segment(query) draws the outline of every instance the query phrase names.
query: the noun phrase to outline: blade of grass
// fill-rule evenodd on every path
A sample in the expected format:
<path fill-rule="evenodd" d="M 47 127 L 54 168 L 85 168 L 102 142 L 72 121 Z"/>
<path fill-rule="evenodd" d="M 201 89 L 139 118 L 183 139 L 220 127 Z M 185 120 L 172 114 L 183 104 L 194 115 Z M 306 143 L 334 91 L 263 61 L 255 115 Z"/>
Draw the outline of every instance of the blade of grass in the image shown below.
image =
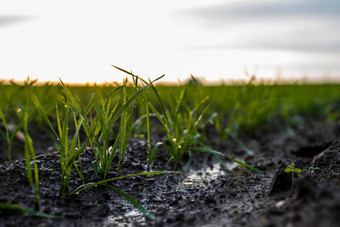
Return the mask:
<path fill-rule="evenodd" d="M 155 221 L 155 217 L 148 211 L 138 202 L 132 197 L 126 193 L 115 187 L 107 184 L 107 182 L 112 181 L 118 180 L 130 177 L 146 175 L 152 175 L 167 174 L 176 173 L 180 173 L 182 172 L 170 171 L 157 171 L 153 172 L 147 172 L 131 174 L 113 178 L 108 179 L 98 182 L 84 184 L 75 189 L 71 194 L 72 195 L 80 193 L 82 191 L 97 185 L 100 185 L 108 187 L 116 192 L 123 197 L 132 204 L 145 215 L 151 219 Z"/>
<path fill-rule="evenodd" d="M 192 156 L 192 151 L 188 151 L 189 159 L 183 169 L 184 171 L 188 171 L 190 167 L 192 160 L 193 154 Z"/>
<path fill-rule="evenodd" d="M 7 125 L 6 119 L 3 112 L 1 105 L 0 108 L 0 116 L 2 120 L 3 124 L 5 128 L 6 137 L 8 149 L 7 150 L 8 161 L 11 162 L 11 151 L 10 146 L 11 148 L 10 139 L 10 135 Z"/>
<path fill-rule="evenodd" d="M 5 210 L 11 210 L 17 212 L 23 213 L 28 215 L 40 217 L 47 218 L 60 218 L 57 216 L 55 216 L 47 214 L 40 212 L 35 211 L 27 208 L 22 207 L 18 205 L 14 205 L 5 203 L 0 203 L 0 209 Z"/>
<path fill-rule="evenodd" d="M 125 112 L 125 115 L 127 115 L 125 120 L 128 121 L 123 125 L 125 129 L 126 128 L 124 131 L 124 135 L 122 138 L 123 142 L 123 146 L 121 150 L 121 153 L 120 158 L 118 164 L 117 170 L 118 174 L 119 172 L 123 158 L 124 158 L 126 149 L 132 133 L 134 117 L 135 115 L 136 106 L 134 102 L 130 111 L 132 111 L 129 113 Z"/>
<path fill-rule="evenodd" d="M 7 147 L 7 153 L 10 154 L 11 154 L 11 146 L 15 137 L 20 130 L 24 127 L 24 121 L 21 121 L 14 130 L 11 134 L 9 140 Z M 28 121 L 30 121 L 34 115 L 36 110 L 34 109 L 32 110 L 31 111 L 28 116 Z"/>
<path fill-rule="evenodd" d="M 151 159 L 150 161 L 151 155 L 151 142 L 150 125 L 150 121 L 149 104 L 149 95 L 146 89 L 145 92 L 145 96 L 144 101 L 145 99 L 145 113 L 146 121 L 147 139 L 147 171 L 150 171 L 150 165 L 152 161 Z"/>
<path fill-rule="evenodd" d="M 131 196 L 130 195 L 115 187 L 107 184 L 102 184 L 98 184 L 107 187 L 113 190 L 117 193 L 123 197 L 132 204 L 140 211 L 146 216 L 152 220 L 156 220 L 156 217 L 152 214 L 146 209 L 138 202 Z"/>
<path fill-rule="evenodd" d="M 258 173 L 263 174 L 264 172 L 250 165 L 243 162 L 237 160 L 228 156 L 225 156 L 225 157 L 234 162 L 240 165 L 249 169 Z"/>
<path fill-rule="evenodd" d="M 237 160 L 226 155 L 222 153 L 212 149 L 208 147 L 197 147 L 193 149 L 196 151 L 203 152 L 207 152 L 213 154 L 213 155 L 217 155 L 225 157 L 230 160 L 242 166 L 258 173 L 262 173 L 264 172 L 250 165 Z"/>
<path fill-rule="evenodd" d="M 112 95 L 117 91 L 122 88 L 126 87 L 126 85 L 123 85 L 119 86 L 113 90 L 107 95 L 106 100 L 108 100 L 111 95 Z"/>
<path fill-rule="evenodd" d="M 80 186 L 71 192 L 71 195 L 73 195 L 87 189 L 91 187 L 99 184 L 104 183 L 111 181 L 114 181 L 126 178 L 137 176 L 142 176 L 147 175 L 145 176 L 152 175 L 169 174 L 182 173 L 179 171 L 155 171 L 151 172 L 145 172 L 132 174 L 116 177 L 104 180 L 97 182 L 88 183 Z"/>
<path fill-rule="evenodd" d="M 75 113 L 76 112 L 79 116 L 80 115 L 79 110 L 80 112 L 81 108 L 78 101 L 77 103 L 75 99 L 74 98 L 74 97 L 68 88 L 59 77 L 60 82 L 62 85 L 64 94 L 66 99 L 70 101 L 71 103 L 71 107 Z M 67 102 L 64 103 L 67 104 Z"/>
<path fill-rule="evenodd" d="M 140 93 L 144 91 L 147 87 L 151 85 L 155 82 L 164 77 L 164 75 L 162 75 L 146 85 L 142 88 L 138 90 L 122 105 L 115 114 L 111 120 L 108 125 L 111 126 L 112 126 L 115 121 L 116 123 L 116 121 L 126 109 L 137 97 Z"/>
<path fill-rule="evenodd" d="M 126 193 L 115 187 L 107 184 L 107 182 L 112 181 L 118 180 L 130 177 L 146 175 L 152 175 L 167 174 L 176 173 L 180 173 L 182 172 L 170 171 L 156 171 L 152 172 L 147 172 L 131 174 L 113 178 L 108 179 L 98 182 L 84 184 L 75 189 L 71 194 L 72 195 L 80 193 L 82 191 L 97 185 L 100 185 L 108 187 L 116 192 L 123 197 L 132 204 L 145 215 L 151 219 L 155 221 L 155 217 L 148 211 L 138 202 L 132 197 Z"/>
<path fill-rule="evenodd" d="M 45 111 L 38 99 L 34 94 L 31 94 L 31 98 L 34 104 L 38 111 L 42 116 L 45 121 L 45 122 L 51 130 L 55 135 L 58 139 L 58 135 L 54 128 Z"/>
<path fill-rule="evenodd" d="M 23 122 L 24 122 L 24 136 L 25 140 L 24 143 L 26 170 L 28 180 L 32 191 L 35 198 L 36 210 L 39 210 L 40 202 L 39 177 L 38 174 L 38 169 L 37 162 L 35 158 L 35 153 L 32 141 L 30 135 L 29 137 L 28 128 L 28 120 L 29 116 L 28 111 L 28 105 L 27 103 L 25 110 Z M 34 171 L 34 181 L 33 178 L 31 168 L 31 162 L 33 159 Z"/>
<path fill-rule="evenodd" d="M 238 138 L 238 137 L 227 128 L 226 127 L 225 131 L 228 135 L 232 135 L 231 136 L 242 148 L 247 154 L 252 156 L 254 155 L 253 151 L 252 151 L 239 139 Z"/>
<path fill-rule="evenodd" d="M 147 167 L 147 171 L 150 171 L 150 167 L 151 163 L 153 160 L 156 154 L 157 149 L 162 145 L 163 145 L 163 142 L 157 142 L 150 153 L 148 154 Z"/>

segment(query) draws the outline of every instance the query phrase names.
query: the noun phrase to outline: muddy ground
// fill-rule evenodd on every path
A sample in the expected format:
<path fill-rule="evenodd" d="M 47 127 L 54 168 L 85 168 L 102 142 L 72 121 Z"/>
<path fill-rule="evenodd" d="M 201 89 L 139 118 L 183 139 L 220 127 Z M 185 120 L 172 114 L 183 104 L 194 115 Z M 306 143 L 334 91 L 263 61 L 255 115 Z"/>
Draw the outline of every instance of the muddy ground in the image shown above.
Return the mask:
<path fill-rule="evenodd" d="M 208 138 L 212 147 L 226 154 L 244 161 L 264 171 L 263 174 L 256 173 L 226 161 L 231 170 L 227 171 L 220 166 L 213 157 L 203 153 L 195 154 L 194 160 L 189 171 L 179 174 L 135 177 L 109 183 L 134 197 L 156 216 L 157 220 L 153 221 L 145 217 L 129 203 L 113 191 L 105 187 L 93 187 L 74 196 L 58 197 L 58 193 L 60 177 L 58 152 L 48 152 L 37 157 L 38 161 L 41 193 L 41 211 L 61 218 L 52 219 L 30 216 L 6 210 L 0 210 L 0 226 L 201 226 L 340 226 L 340 125 L 335 123 L 322 123 L 317 121 L 305 120 L 294 128 L 280 127 L 282 128 L 263 127 L 252 134 L 243 134 L 239 136 L 253 152 L 255 156 L 248 156 L 237 143 L 230 140 L 225 144 L 220 144 L 215 131 L 208 129 Z M 22 159 L 9 163 L 4 162 L 0 167 L 0 202 L 15 204 L 34 209 L 34 199 L 26 177 L 25 163 Z M 120 175 L 145 171 L 147 143 L 145 139 L 131 139 Z M 151 170 L 180 170 L 182 165 L 168 162 L 168 155 L 164 149 L 160 149 L 156 156 Z M 98 181 L 99 177 L 95 175 L 91 164 L 93 156 L 89 148 L 82 153 L 82 166 L 87 182 Z M 292 162 L 303 171 L 296 175 L 292 186 L 291 174 L 282 172 Z M 70 183 L 70 190 L 74 189 L 82 183 L 74 171 Z M 117 176 L 114 168 L 109 177 Z"/>

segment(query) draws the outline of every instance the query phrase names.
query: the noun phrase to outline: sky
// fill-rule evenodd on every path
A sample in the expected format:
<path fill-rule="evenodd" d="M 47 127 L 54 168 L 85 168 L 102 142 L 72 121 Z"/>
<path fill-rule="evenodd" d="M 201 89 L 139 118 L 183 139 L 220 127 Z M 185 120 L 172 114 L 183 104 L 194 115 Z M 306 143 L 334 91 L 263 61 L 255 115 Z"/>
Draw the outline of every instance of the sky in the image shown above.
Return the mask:
<path fill-rule="evenodd" d="M 225 82 L 250 79 L 248 75 L 255 74 L 259 79 L 323 81 L 340 81 L 340 0 L 214 0 L 173 0 L 169 1 L 145 0 L 127 0 L 123 1 L 109 0 L 61 0 L 57 1 L 43 0 L 10 0 L 0 6 L 0 80 L 12 79 L 20 81 L 28 77 L 42 81 L 58 81 L 60 77 L 65 82 L 74 83 L 122 81 L 125 75 L 110 65 L 113 64 L 146 78 L 155 78 L 164 74 L 163 80 L 172 82 L 183 81 L 192 75 L 208 82 Z"/>

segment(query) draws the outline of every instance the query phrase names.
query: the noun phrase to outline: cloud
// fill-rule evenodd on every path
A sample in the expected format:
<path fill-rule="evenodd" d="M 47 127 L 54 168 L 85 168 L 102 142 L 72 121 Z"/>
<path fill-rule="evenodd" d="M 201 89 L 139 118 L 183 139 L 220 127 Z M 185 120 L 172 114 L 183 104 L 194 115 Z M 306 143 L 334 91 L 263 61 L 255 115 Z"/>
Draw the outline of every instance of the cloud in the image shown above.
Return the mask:
<path fill-rule="evenodd" d="M 328 43 L 318 43 L 320 42 L 315 43 L 311 42 L 307 43 L 306 42 L 288 41 L 263 41 L 255 40 L 252 42 L 247 42 L 235 44 L 225 43 L 206 45 L 190 46 L 181 49 L 190 49 L 194 50 L 205 49 L 228 50 L 287 50 L 303 52 L 324 53 L 340 53 L 340 42 Z"/>
<path fill-rule="evenodd" d="M 211 20 L 232 19 L 249 19 L 254 20 L 268 18 L 289 17 L 293 16 L 300 17 L 324 17 L 340 19 L 340 1 L 338 0 L 287 0 L 283 1 L 261 1 L 243 2 L 231 4 L 221 4 L 203 8 L 199 8 L 183 11 L 182 10 L 183 15 L 199 17 L 204 17 Z"/>
<path fill-rule="evenodd" d="M 0 28 L 2 27 L 6 27 L 14 25 L 25 22 L 29 21 L 35 18 L 31 16 L 19 15 L 10 15 L 8 16 L 0 16 Z"/>
<path fill-rule="evenodd" d="M 301 26 L 299 25 L 289 32 L 284 29 L 280 30 L 269 27 L 261 31 L 261 29 L 257 27 L 255 29 L 251 26 L 253 30 L 248 32 L 246 27 L 238 34 L 234 34 L 234 38 L 228 41 L 224 41 L 222 40 L 231 35 L 233 31 L 226 33 L 227 34 L 222 33 L 220 41 L 213 43 L 206 43 L 202 45 L 197 44 L 184 49 L 215 49 L 234 50 L 238 49 L 249 50 L 287 50 L 314 53 L 340 53 L 340 31 L 336 30 L 330 26 L 324 26 L 321 28 L 317 27 L 306 28 L 302 31 L 296 31 Z M 253 32 L 258 29 L 261 32 Z"/>
<path fill-rule="evenodd" d="M 323 52 L 332 53 L 340 53 L 340 33 L 338 29 L 340 25 L 340 0 L 277 0 L 275 1 L 263 0 L 261 1 L 244 1 L 231 4 L 226 3 L 203 8 L 188 9 L 176 15 L 184 19 L 191 19 L 191 26 L 197 26 L 204 29 L 207 32 L 211 32 L 211 36 L 218 37 L 214 39 L 214 43 L 209 44 L 205 43 L 201 45 L 188 46 L 187 49 L 234 49 L 269 50 L 291 50 L 295 51 L 319 53 Z"/>

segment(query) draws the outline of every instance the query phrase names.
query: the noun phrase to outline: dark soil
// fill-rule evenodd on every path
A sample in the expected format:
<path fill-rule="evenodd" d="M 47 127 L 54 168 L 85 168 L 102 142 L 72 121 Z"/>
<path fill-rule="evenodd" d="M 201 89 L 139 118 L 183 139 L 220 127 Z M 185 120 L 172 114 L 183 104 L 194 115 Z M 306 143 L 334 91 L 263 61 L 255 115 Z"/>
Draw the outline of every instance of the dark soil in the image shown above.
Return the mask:
<path fill-rule="evenodd" d="M 157 217 L 156 221 L 149 220 L 123 198 L 108 188 L 100 186 L 91 188 L 76 195 L 63 198 L 58 197 L 60 177 L 58 151 L 38 156 L 41 199 L 40 211 L 61 217 L 53 219 L 30 216 L 6 210 L 0 210 L 0 226 L 7 226 L 339 226 L 340 220 L 340 125 L 333 123 L 323 123 L 305 120 L 295 128 L 280 130 L 262 128 L 255 133 L 239 135 L 247 146 L 254 151 L 254 156 L 247 156 L 238 145 L 230 140 L 226 145 L 219 144 L 216 133 L 211 129 L 207 134 L 211 145 L 217 150 L 246 162 L 264 171 L 264 174 L 259 174 L 227 162 L 232 170 L 228 171 L 221 168 L 214 158 L 204 153 L 196 153 L 190 169 L 187 173 L 137 177 L 111 182 L 112 185 L 131 195 L 142 204 Z M 26 177 L 25 161 L 16 161 L 0 165 L 0 202 L 15 204 L 34 209 L 34 199 Z M 145 171 L 147 145 L 145 139 L 131 139 L 120 175 Z M 168 156 L 166 150 L 160 149 L 156 156 L 151 170 L 178 170 L 182 166 L 172 162 L 168 163 Z M 100 180 L 95 174 L 91 164 L 93 157 L 91 150 L 87 148 L 82 154 L 82 166 L 87 183 Z M 284 169 L 292 162 L 303 171 L 295 175 L 295 179 L 292 183 L 291 174 L 284 173 Z M 74 170 L 70 183 L 70 191 L 82 184 Z M 115 165 L 109 177 L 117 176 Z"/>

